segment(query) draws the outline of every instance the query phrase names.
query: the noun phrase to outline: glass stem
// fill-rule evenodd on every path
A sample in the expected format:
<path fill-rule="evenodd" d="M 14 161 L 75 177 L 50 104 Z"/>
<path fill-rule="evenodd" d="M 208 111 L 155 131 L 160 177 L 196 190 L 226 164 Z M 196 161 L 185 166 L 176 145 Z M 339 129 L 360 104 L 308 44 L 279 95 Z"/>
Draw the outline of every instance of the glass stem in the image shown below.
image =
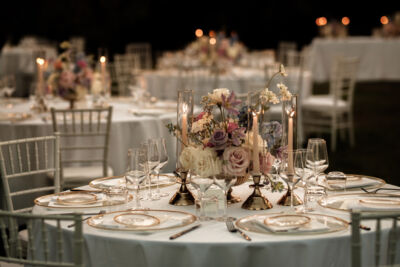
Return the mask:
<path fill-rule="evenodd" d="M 159 196 L 160 193 L 159 184 L 159 170 L 156 171 L 157 175 L 157 181 L 156 188 L 156 192 Z"/>
<path fill-rule="evenodd" d="M 140 192 L 139 189 L 140 185 L 138 183 L 135 189 L 136 193 L 135 199 L 136 197 L 135 209 L 140 209 L 141 207 L 140 198 L 140 194 L 139 196 Z"/>
<path fill-rule="evenodd" d="M 223 216 L 224 220 L 226 221 L 228 220 L 227 211 L 228 206 L 227 199 L 227 195 L 228 191 L 227 189 L 224 193 L 224 201 Z"/>
<path fill-rule="evenodd" d="M 148 177 L 148 199 L 151 199 L 152 198 L 151 183 L 151 172 L 149 172 Z"/>

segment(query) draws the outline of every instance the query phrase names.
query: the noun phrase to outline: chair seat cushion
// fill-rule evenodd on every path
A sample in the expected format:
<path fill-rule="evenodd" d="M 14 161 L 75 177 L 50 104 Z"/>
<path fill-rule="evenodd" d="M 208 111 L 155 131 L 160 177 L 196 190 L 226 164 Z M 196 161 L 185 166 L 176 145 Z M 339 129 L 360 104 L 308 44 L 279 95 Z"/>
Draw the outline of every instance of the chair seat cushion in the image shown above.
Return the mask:
<path fill-rule="evenodd" d="M 330 110 L 335 107 L 334 106 L 334 97 L 331 95 L 320 95 L 316 96 L 312 96 L 308 97 L 303 100 L 302 105 L 303 109 L 312 110 L 319 110 L 323 111 L 326 110 Z M 344 110 L 348 108 L 348 104 L 345 100 L 338 99 L 337 102 L 337 109 L 340 110 Z"/>
<path fill-rule="evenodd" d="M 103 166 L 77 166 L 75 167 L 64 167 L 63 170 L 63 176 L 64 184 L 87 184 L 92 180 L 98 178 L 104 177 L 103 170 Z M 107 171 L 107 175 L 105 176 L 113 176 L 113 172 L 112 168 L 108 166 Z"/>

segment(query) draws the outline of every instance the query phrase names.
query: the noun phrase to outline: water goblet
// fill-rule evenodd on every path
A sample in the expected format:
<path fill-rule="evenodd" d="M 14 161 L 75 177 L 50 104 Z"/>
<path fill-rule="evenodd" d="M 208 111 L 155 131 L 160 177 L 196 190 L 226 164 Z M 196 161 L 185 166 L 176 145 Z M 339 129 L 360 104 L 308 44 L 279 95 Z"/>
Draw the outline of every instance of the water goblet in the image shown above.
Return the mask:
<path fill-rule="evenodd" d="M 190 178 L 190 182 L 193 187 L 198 190 L 198 200 L 200 204 L 200 214 L 199 219 L 200 221 L 204 221 L 209 220 L 205 213 L 205 209 L 204 196 L 205 192 L 210 188 L 214 181 L 213 179 L 209 177 L 205 177 L 201 175 L 194 174 L 192 173 Z"/>
<path fill-rule="evenodd" d="M 150 139 L 150 140 L 141 143 L 141 147 L 142 147 L 147 150 L 148 169 L 147 173 L 148 193 L 146 197 L 144 198 L 147 200 L 156 200 L 160 199 L 159 196 L 154 195 L 152 192 L 151 187 L 152 185 L 151 176 L 153 172 L 159 163 L 159 156 L 156 142 Z"/>
<path fill-rule="evenodd" d="M 318 138 L 312 138 L 308 139 L 307 149 L 309 150 L 309 153 L 307 153 L 307 160 L 306 162 L 309 168 L 313 170 L 315 181 L 316 182 L 318 182 L 318 178 L 320 174 L 328 168 L 329 164 L 328 160 L 328 156 L 326 142 L 324 139 Z"/>
<path fill-rule="evenodd" d="M 231 186 L 235 184 L 237 180 L 237 176 L 231 175 L 221 174 L 219 175 L 213 175 L 214 183 L 215 184 L 219 187 L 220 187 L 223 192 L 224 196 L 224 200 L 223 213 L 222 217 L 218 218 L 216 219 L 220 221 L 224 221 L 224 222 L 229 220 L 227 209 L 227 196 L 228 192 L 231 187 Z"/>
<path fill-rule="evenodd" d="M 166 146 L 165 138 L 161 137 L 159 138 L 154 139 L 157 145 L 157 147 L 159 154 L 159 163 L 155 169 L 155 172 L 157 176 L 157 180 L 156 193 L 158 196 L 163 197 L 168 196 L 168 193 L 161 193 L 159 187 L 159 175 L 160 171 L 168 162 L 168 152 Z"/>
<path fill-rule="evenodd" d="M 127 190 L 135 190 L 135 204 L 134 209 L 141 209 L 143 208 L 140 202 L 140 186 L 143 182 L 147 176 L 148 169 L 147 150 L 143 148 L 134 148 L 128 150 L 128 155 L 127 168 L 125 174 L 126 184 Z"/>

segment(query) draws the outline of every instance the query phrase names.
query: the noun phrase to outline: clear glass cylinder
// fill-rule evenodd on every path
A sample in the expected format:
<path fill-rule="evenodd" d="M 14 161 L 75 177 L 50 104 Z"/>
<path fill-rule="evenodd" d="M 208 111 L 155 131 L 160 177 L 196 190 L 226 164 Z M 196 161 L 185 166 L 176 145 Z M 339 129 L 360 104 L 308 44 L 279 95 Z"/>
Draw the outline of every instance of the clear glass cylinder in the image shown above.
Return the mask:
<path fill-rule="evenodd" d="M 193 90 L 178 90 L 177 113 L 177 128 L 179 132 L 177 135 L 177 144 L 176 151 L 177 155 L 176 159 L 177 159 L 176 167 L 179 171 L 181 169 L 181 165 L 179 159 L 181 153 L 185 146 L 189 144 L 189 135 L 192 123 L 193 117 L 193 110 L 194 106 L 193 97 Z"/>
<path fill-rule="evenodd" d="M 289 150 L 297 149 L 298 145 L 298 137 L 297 133 L 298 125 L 298 95 L 292 95 L 292 98 L 289 100 L 282 101 L 282 146 L 287 148 Z"/>

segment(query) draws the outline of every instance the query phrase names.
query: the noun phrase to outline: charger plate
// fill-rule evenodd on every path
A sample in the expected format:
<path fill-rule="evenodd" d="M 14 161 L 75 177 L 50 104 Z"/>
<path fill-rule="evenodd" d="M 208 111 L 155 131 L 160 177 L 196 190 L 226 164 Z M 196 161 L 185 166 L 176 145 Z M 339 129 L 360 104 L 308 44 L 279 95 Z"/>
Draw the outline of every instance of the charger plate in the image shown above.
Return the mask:
<path fill-rule="evenodd" d="M 78 208 L 90 208 L 110 206 L 120 205 L 123 203 L 106 204 L 104 203 L 105 199 L 104 195 L 104 199 L 100 198 L 96 195 L 96 201 L 92 203 L 73 203 L 75 204 L 70 203 L 66 204 L 58 202 L 58 200 L 60 197 L 64 198 L 64 196 L 67 196 L 73 193 L 82 194 L 86 194 L 86 192 L 80 192 L 76 191 L 78 192 L 63 192 L 55 194 L 51 194 L 39 197 L 34 200 L 35 205 L 42 206 L 42 207 L 60 209 L 67 208 L 65 209 Z M 133 195 L 129 193 L 128 199 L 128 203 L 133 200 Z M 53 202 L 55 206 L 51 205 Z"/>
<path fill-rule="evenodd" d="M 311 219 L 307 216 L 301 215 L 295 215 L 283 214 L 285 215 L 280 215 L 269 217 L 264 220 L 264 223 L 271 226 L 282 227 L 291 227 L 300 226 L 309 223 Z"/>
<path fill-rule="evenodd" d="M 280 215 L 284 215 L 281 213 L 271 213 L 269 214 L 257 214 L 244 217 L 236 221 L 236 226 L 246 231 L 264 234 L 289 235 L 310 235 L 323 234 L 341 231 L 348 229 L 348 222 L 340 218 L 333 216 L 318 214 L 305 213 L 304 216 L 310 217 L 310 222 L 303 226 L 291 227 L 287 227 L 281 230 L 273 231 L 269 230 L 265 227 L 258 227 L 259 224 L 265 225 L 264 221 L 269 218 Z"/>
<path fill-rule="evenodd" d="M 183 227 L 191 224 L 197 220 L 196 216 L 190 213 L 181 211 L 169 210 L 163 210 L 144 209 L 140 210 L 131 210 L 119 211 L 96 215 L 88 219 L 87 224 L 92 227 L 104 230 L 123 231 L 132 231 L 138 233 L 147 233 L 157 231 L 172 229 Z M 118 218 L 118 216 L 126 216 L 123 214 L 142 214 L 154 217 L 159 220 L 159 224 L 154 225 L 150 226 L 135 226 L 124 224 L 117 223 L 114 218 Z"/>
<path fill-rule="evenodd" d="M 63 205 L 84 205 L 96 203 L 98 199 L 96 195 L 92 193 L 84 192 L 67 192 L 58 196 L 56 202 Z"/>
<path fill-rule="evenodd" d="M 117 215 L 113 218 L 115 222 L 131 227 L 149 227 L 160 224 L 160 220 L 156 217 L 150 215 L 139 213 L 131 212 L 127 212 L 129 213 L 124 213 Z"/>
<path fill-rule="evenodd" d="M 381 210 L 397 208 L 400 210 L 400 195 L 392 194 L 387 194 L 377 193 L 373 194 L 363 193 L 349 193 L 345 194 L 340 194 L 328 196 L 324 199 L 320 199 L 318 202 L 321 207 L 348 212 L 356 208 L 362 209 L 365 207 L 375 208 L 377 210 L 381 209 Z M 384 203 L 386 198 L 387 201 L 386 206 Z"/>
<path fill-rule="evenodd" d="M 361 188 L 370 189 L 374 189 L 378 188 L 383 187 L 386 183 L 383 179 L 375 177 L 363 175 L 355 174 L 346 174 L 347 178 L 345 190 L 358 190 Z M 326 182 L 328 183 L 327 189 L 331 191 L 339 191 L 343 192 L 344 188 L 342 185 L 341 187 L 339 182 L 335 180 L 331 181 Z"/>
<path fill-rule="evenodd" d="M 89 184 L 90 187 L 98 189 L 106 189 L 112 187 L 119 186 L 123 186 L 126 184 L 124 176 L 112 176 L 108 177 L 99 178 L 92 180 Z M 175 178 L 175 176 L 171 174 L 160 174 L 160 180 L 158 186 L 161 187 L 165 187 L 173 185 L 176 183 Z M 151 187 L 153 188 L 157 186 L 157 181 L 156 177 L 153 177 Z M 146 188 L 148 186 L 144 185 L 139 186 L 142 188 Z"/>

